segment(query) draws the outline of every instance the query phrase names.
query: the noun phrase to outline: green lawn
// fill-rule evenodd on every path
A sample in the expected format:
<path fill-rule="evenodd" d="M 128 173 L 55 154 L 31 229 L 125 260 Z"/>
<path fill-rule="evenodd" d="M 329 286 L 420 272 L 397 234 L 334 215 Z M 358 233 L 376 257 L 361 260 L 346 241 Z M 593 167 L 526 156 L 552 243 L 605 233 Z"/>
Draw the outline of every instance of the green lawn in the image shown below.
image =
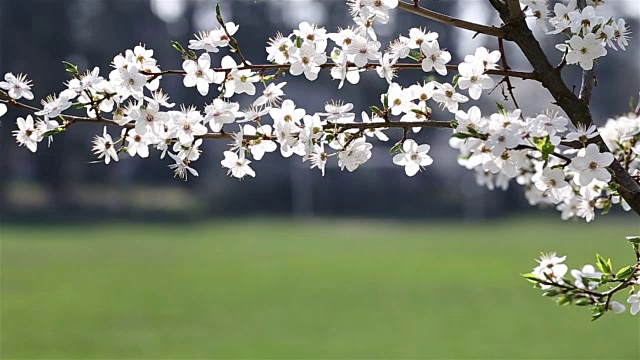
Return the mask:
<path fill-rule="evenodd" d="M 554 250 L 567 255 L 570 268 L 590 262 L 596 250 L 621 262 L 634 259 L 624 236 L 640 232 L 638 218 L 600 218 L 594 225 L 541 219 L 463 224 L 456 222 L 325 221 L 296 223 L 279 220 L 237 220 L 185 226 L 116 224 L 43 227 L 1 225 L 1 358 L 128 359 L 261 358 L 469 358 L 640 359 L 640 317 L 610 314 L 592 324 L 587 309 L 558 307 L 518 276 L 531 270 L 540 251 Z"/>

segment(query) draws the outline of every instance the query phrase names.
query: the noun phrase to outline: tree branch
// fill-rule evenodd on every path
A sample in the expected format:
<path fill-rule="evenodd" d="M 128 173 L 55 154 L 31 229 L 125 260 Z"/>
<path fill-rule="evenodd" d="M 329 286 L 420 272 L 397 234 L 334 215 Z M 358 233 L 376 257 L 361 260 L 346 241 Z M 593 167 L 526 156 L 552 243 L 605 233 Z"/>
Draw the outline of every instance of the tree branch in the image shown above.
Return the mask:
<path fill-rule="evenodd" d="M 398 2 L 398 8 L 431 20 L 463 29 L 469 30 L 477 33 L 503 38 L 504 34 L 503 29 L 491 26 L 487 26 L 466 21 L 430 10 L 421 7 L 416 3 L 418 2 L 412 3 L 400 0 Z"/>
<path fill-rule="evenodd" d="M 451 121 L 442 121 L 428 120 L 424 121 L 400 122 L 402 121 L 384 122 L 360 123 L 332 123 L 330 122 L 323 126 L 323 130 L 330 130 L 335 129 L 339 133 L 351 129 L 355 129 L 364 130 L 369 129 L 400 128 L 407 129 L 415 127 L 428 128 L 452 128 Z M 133 129 L 136 125 L 129 123 L 120 126 L 115 120 L 102 117 L 98 118 L 74 116 L 70 115 L 59 115 L 66 121 L 63 125 L 65 129 L 70 127 L 73 123 L 91 123 L 118 126 L 127 129 Z M 13 100 L 4 100 L 0 99 L 0 103 L 24 109 L 33 112 L 41 111 L 41 109 Z M 221 131 L 219 132 L 213 132 L 198 136 L 195 138 L 214 139 L 234 138 L 232 133 Z M 260 138 L 266 140 L 276 140 L 276 136 L 266 136 L 244 135 L 244 139 L 249 140 L 254 140 Z"/>
<path fill-rule="evenodd" d="M 522 12 L 519 0 L 506 0 L 509 2 L 507 3 L 509 10 L 510 16 L 512 19 L 516 19 L 520 17 L 522 17 Z"/>
<path fill-rule="evenodd" d="M 526 80 L 538 80 L 538 75 L 534 72 L 515 71 L 510 69 L 503 69 L 499 70 L 487 70 L 485 73 L 489 75 L 506 76 L 518 78 Z M 246 69 L 255 70 L 259 72 L 269 70 L 287 70 L 292 66 L 289 64 L 285 64 L 281 65 L 277 64 L 258 64 L 254 65 L 248 65 L 239 69 Z M 161 76 L 168 75 L 184 75 L 187 73 L 183 70 L 166 70 L 159 72 L 154 72 L 140 71 L 140 73 L 150 77 L 149 81 Z M 411 69 L 422 69 L 421 63 L 395 63 L 392 67 L 396 69 L 406 70 Z M 365 71 L 374 71 L 379 64 L 369 63 L 364 66 Z M 323 69 L 332 68 L 336 66 L 336 64 L 330 63 L 326 63 L 318 66 Z M 227 73 L 234 69 L 216 68 L 211 69 L 216 72 L 223 72 Z M 458 67 L 457 65 L 446 65 L 447 70 L 457 71 Z M 354 69 L 356 69 L 356 65 L 352 65 Z"/>
<path fill-rule="evenodd" d="M 505 35 L 504 39 L 515 42 L 531 64 L 541 83 L 552 95 L 556 104 L 562 108 L 574 125 L 581 125 L 587 127 L 594 124 L 588 103 L 582 100 L 569 89 L 562 79 L 560 71 L 555 71 L 534 35 L 528 27 L 524 18 L 512 19 L 508 6 L 499 0 L 488 0 L 499 13 L 501 18 L 505 24 L 502 28 Z M 640 216 L 640 185 L 635 181 L 618 161 L 614 159 L 614 161 L 609 167 L 614 173 L 614 181 L 620 185 L 619 192 L 635 212 Z M 594 139 L 602 151 L 609 151 L 600 135 Z"/>

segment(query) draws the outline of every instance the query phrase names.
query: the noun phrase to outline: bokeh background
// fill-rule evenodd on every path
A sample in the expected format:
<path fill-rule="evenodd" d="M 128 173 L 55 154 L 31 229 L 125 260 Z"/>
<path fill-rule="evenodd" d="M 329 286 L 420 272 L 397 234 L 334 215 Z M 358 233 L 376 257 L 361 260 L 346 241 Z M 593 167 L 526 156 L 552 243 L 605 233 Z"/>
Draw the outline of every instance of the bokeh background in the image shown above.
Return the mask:
<path fill-rule="evenodd" d="M 591 262 L 595 251 L 625 262 L 633 257 L 622 237 L 640 232 L 638 217 L 617 212 L 590 224 L 560 221 L 557 211 L 530 208 L 515 182 L 507 192 L 487 190 L 475 185 L 474 175 L 457 165 L 445 131 L 422 131 L 415 140 L 431 143 L 435 164 L 411 179 L 392 163 L 387 146 L 377 146 L 371 160 L 352 174 L 330 166 L 324 179 L 297 158 L 283 159 L 275 152 L 252 164 L 259 177 L 241 182 L 228 177 L 219 164 L 226 142 L 209 141 L 197 166 L 201 176 L 185 183 L 173 178 L 165 160 L 126 158 L 108 167 L 93 163 L 90 140 L 102 126 L 78 125 L 35 154 L 17 146 L 11 136 L 14 118 L 26 114 L 11 108 L 0 126 L 0 231 L 1 249 L 0 357 L 5 358 L 173 358 L 639 358 L 640 323 L 629 315 L 609 316 L 591 324 L 587 310 L 559 308 L 530 287 L 518 274 L 530 271 L 540 250 L 568 254 L 571 267 Z M 78 64 L 81 69 L 99 66 L 106 77 L 113 56 L 142 42 L 151 48 L 163 69 L 180 69 L 181 58 L 170 46 L 171 39 L 186 44 L 195 32 L 216 26 L 214 0 L 1 0 L 0 5 L 0 72 L 26 73 L 33 79 L 36 100 L 63 89 L 67 79 L 62 60 Z M 246 57 L 255 63 L 264 62 L 266 41 L 278 31 L 288 34 L 303 20 L 324 25 L 330 32 L 351 21 L 343 0 L 220 1 L 225 20 L 241 24 L 237 36 Z M 606 14 L 625 17 L 633 34 L 627 52 L 612 52 L 598 64 L 593 111 L 598 125 L 629 109 L 629 100 L 640 90 L 639 36 L 640 5 L 634 0 L 607 0 Z M 354 103 L 357 113 L 376 103 L 388 85 L 374 74 L 363 76 L 360 85 L 341 88 L 324 73 L 317 82 L 287 76 L 286 96 L 310 111 L 322 111 L 325 101 L 340 99 Z M 415 25 L 438 31 L 455 64 L 478 46 L 498 49 L 494 39 L 451 28 L 395 10 L 389 25 L 376 27 L 383 44 Z M 423 6 L 472 21 L 498 25 L 500 20 L 484 0 L 422 1 Z M 527 114 L 543 111 L 550 96 L 534 83 L 514 80 L 518 101 Z M 167 77 L 162 84 L 174 102 L 201 105 L 211 100 L 181 86 L 181 78 Z M 510 67 L 525 71 L 531 68 L 517 50 L 506 43 Z M 554 62 L 562 55 L 553 47 L 561 38 L 544 37 L 543 45 Z M 397 81 L 406 84 L 427 78 L 420 72 L 405 72 Z M 580 71 L 567 66 L 564 80 L 579 87 Z M 512 107 L 497 90 L 482 103 L 489 110 L 499 100 Z M 435 111 L 435 118 L 449 120 L 449 115 Z M 251 99 L 240 97 L 243 108 Z M 390 132 L 393 141 L 402 135 Z"/>

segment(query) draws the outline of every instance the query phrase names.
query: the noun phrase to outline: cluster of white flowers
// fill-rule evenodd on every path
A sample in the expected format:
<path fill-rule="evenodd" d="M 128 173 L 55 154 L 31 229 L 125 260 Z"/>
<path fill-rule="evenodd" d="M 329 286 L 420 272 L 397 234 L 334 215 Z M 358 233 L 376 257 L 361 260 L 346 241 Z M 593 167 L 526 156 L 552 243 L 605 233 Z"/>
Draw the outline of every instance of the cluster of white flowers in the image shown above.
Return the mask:
<path fill-rule="evenodd" d="M 573 269 L 570 273 L 574 279 L 573 284 L 565 276 L 568 271 L 568 266 L 564 264 L 566 256 L 559 257 L 554 253 L 543 254 L 532 272 L 533 277 L 525 276 L 546 292 L 545 296 L 560 296 L 559 303 L 574 303 L 580 306 L 594 305 L 594 318 L 601 316 L 604 311 L 611 311 L 617 314 L 623 313 L 626 309 L 625 305 L 611 300 L 608 293 L 597 293 L 598 288 L 610 281 L 627 283 L 632 288 L 640 283 L 640 272 L 636 271 L 637 267 L 633 266 L 628 266 L 615 273 L 611 267 L 611 260 L 605 260 L 598 255 L 599 265 L 599 272 L 592 264 L 586 264 L 580 269 Z M 627 299 L 627 303 L 631 304 L 630 314 L 635 315 L 640 312 L 640 290 L 636 293 L 632 292 Z M 609 309 L 602 310 L 604 304 Z"/>
<path fill-rule="evenodd" d="M 602 150 L 589 140 L 599 134 L 594 126 L 586 129 L 569 129 L 567 119 L 556 113 L 540 114 L 534 118 L 522 117 L 520 110 L 509 112 L 504 109 L 487 117 L 482 116 L 479 108 L 473 106 L 467 112 L 460 110 L 456 113 L 456 128 L 449 144 L 462 152 L 457 163 L 477 172 L 477 183 L 493 190 L 496 186 L 506 190 L 511 179 L 515 178 L 518 184 L 525 186 L 525 195 L 531 205 L 542 204 L 556 205 L 564 221 L 575 216 L 591 221 L 595 216 L 595 209 L 608 210 L 614 204 L 619 204 L 628 212 L 629 207 L 610 184 L 611 174 L 607 168 L 614 160 L 614 154 Z M 636 175 L 640 166 L 639 146 L 640 140 L 640 119 L 633 114 L 618 120 L 611 119 L 601 131 L 611 149 L 617 149 L 615 157 L 626 162 L 630 175 Z M 581 144 L 578 149 L 566 146 L 570 142 Z"/>
<path fill-rule="evenodd" d="M 607 55 L 607 47 L 617 50 L 616 44 L 624 51 L 628 45 L 629 32 L 624 19 L 605 18 L 596 14 L 596 8 L 601 2 L 596 1 L 592 2 L 592 6 L 588 6 L 581 10 L 576 7 L 576 0 L 571 0 L 566 4 L 562 2 L 555 3 L 553 11 L 554 16 L 549 16 L 549 0 L 519 0 L 530 15 L 535 18 L 536 25 L 548 35 L 564 33 L 570 38 L 559 45 L 555 45 L 557 49 L 565 53 L 566 64 L 578 64 L 585 70 L 591 70 L 596 59 Z"/>
<path fill-rule="evenodd" d="M 36 152 L 37 148 L 37 143 L 41 141 L 47 136 L 51 142 L 52 138 L 50 135 L 58 129 L 59 125 L 57 121 L 50 120 L 49 113 L 44 110 L 36 113 L 36 115 L 43 115 L 43 119 L 34 121 L 33 117 L 28 114 L 26 118 L 18 117 L 16 121 L 18 129 L 13 131 L 15 137 L 17 141 L 21 146 L 26 146 L 31 152 Z M 0 89 L 6 90 L 10 98 L 14 100 L 19 100 L 23 98 L 29 100 L 33 100 L 34 96 L 31 90 L 31 82 L 23 73 L 16 76 L 12 73 L 6 73 L 4 77 L 5 81 L 0 82 Z M 7 108 L 5 104 L 0 104 L 0 117 L 7 113 Z M 50 102 L 42 101 L 45 108 L 55 99 L 49 99 Z M 64 105 L 66 110 L 70 104 Z M 59 102 L 64 104 L 64 101 Z"/>
<path fill-rule="evenodd" d="M 607 211 L 614 203 L 629 209 L 612 184 L 608 167 L 615 158 L 623 162 L 632 176 L 640 173 L 640 120 L 633 114 L 609 122 L 600 131 L 613 154 L 590 142 L 598 133 L 595 127 L 571 129 L 568 120 L 558 113 L 548 112 L 532 117 L 524 117 L 519 110 L 496 112 L 484 118 L 477 106 L 461 109 L 469 100 L 477 100 L 495 84 L 489 74 L 500 71 L 501 52 L 480 47 L 457 65 L 448 65 L 452 55 L 440 47 L 438 33 L 412 27 L 405 36 L 392 40 L 386 50 L 382 48 L 372 24 L 388 22 L 390 10 L 398 6 L 397 0 L 349 0 L 348 4 L 354 24 L 333 33 L 315 24 L 303 22 L 287 36 L 278 33 L 266 46 L 268 65 L 253 65 L 244 58 L 233 35 L 238 32 L 239 26 L 218 16 L 221 27 L 195 34 L 186 51 L 178 42 L 173 45 L 184 57 L 182 70 L 162 71 L 152 51 L 141 44 L 114 57 L 108 78 L 103 78 L 97 68 L 82 74 L 70 63 L 66 69 L 74 75 L 60 95 L 52 95 L 42 102 L 43 109 L 34 113 L 44 118 L 35 122 L 31 116 L 17 119 L 16 141 L 35 152 L 40 141 L 64 130 L 79 118 L 61 116 L 70 107 L 85 108 L 88 117 L 83 120 L 118 125 L 123 129 L 118 136 L 110 137 L 106 125 L 103 133 L 94 137 L 93 152 L 107 164 L 119 160 L 122 153 L 147 159 L 155 147 L 161 159 L 167 155 L 176 162 L 169 166 L 177 176 L 198 175 L 192 164 L 200 158 L 202 141 L 206 138 L 229 138 L 233 130 L 233 140 L 221 163 L 233 177 L 256 176 L 249 164 L 278 149 L 283 157 L 296 155 L 324 174 L 328 160 L 335 156 L 339 169 L 353 171 L 370 159 L 375 141 L 389 141 L 386 131 L 393 127 L 404 127 L 404 137 L 393 146 L 393 163 L 404 167 L 407 176 L 413 176 L 434 161 L 428 154 L 431 146 L 407 138 L 408 127 L 416 133 L 431 122 L 431 106 L 438 106 L 455 115 L 452 146 L 461 152 L 459 164 L 476 171 L 478 184 L 507 189 L 511 178 L 524 186 L 529 204 L 554 204 L 565 219 L 579 217 L 592 221 L 598 208 Z M 571 38 L 565 46 L 567 63 L 579 62 L 585 69 L 593 64 L 594 47 L 614 46 L 614 40 L 623 50 L 627 43 L 628 31 L 623 20 L 605 19 L 596 15 L 593 6 L 577 11 L 574 4 L 556 4 L 554 17 L 548 18 L 547 0 L 521 1 L 541 25 L 554 27 L 549 33 L 569 32 Z M 358 121 L 352 104 L 334 100 L 327 102 L 323 112 L 309 112 L 285 97 L 283 81 L 278 78 L 285 71 L 314 82 L 323 68 L 328 68 L 333 79 L 354 84 L 359 83 L 361 71 L 374 71 L 389 84 L 388 90 L 380 96 L 381 106 L 371 106 L 371 114 L 363 111 Z M 160 81 L 166 75 L 182 75 L 185 88 L 195 87 L 200 95 L 209 97 L 211 84 L 217 84 L 217 94 L 202 110 L 184 104 L 177 110 L 160 88 Z M 428 81 L 404 86 L 394 81 L 395 71 L 403 66 L 446 76 L 449 70 L 458 70 L 451 82 Z M 24 76 L 7 73 L 0 85 L 10 99 L 33 99 L 30 81 Z M 231 98 L 243 93 L 253 98 L 244 106 Z M 234 54 L 211 58 L 227 46 Z M 327 55 L 329 40 L 336 44 Z M 7 110 L 0 104 L 0 117 Z M 583 48 L 577 43 L 592 42 Z M 415 62 L 399 63 L 408 58 Z M 112 119 L 102 116 L 111 113 Z"/>

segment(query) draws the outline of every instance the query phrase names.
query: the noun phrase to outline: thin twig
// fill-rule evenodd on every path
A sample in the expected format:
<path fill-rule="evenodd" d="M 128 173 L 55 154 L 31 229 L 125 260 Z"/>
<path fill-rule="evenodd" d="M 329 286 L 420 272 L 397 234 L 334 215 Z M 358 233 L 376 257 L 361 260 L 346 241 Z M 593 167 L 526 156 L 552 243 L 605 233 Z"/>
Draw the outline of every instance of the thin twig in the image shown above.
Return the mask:
<path fill-rule="evenodd" d="M 502 69 L 497 69 L 493 70 L 488 70 L 484 72 L 489 75 L 504 76 L 519 78 L 525 80 L 537 80 L 539 76 L 534 72 L 527 72 Z M 287 70 L 292 66 L 289 64 L 250 64 L 239 69 L 247 69 L 259 71 L 272 70 Z M 184 75 L 187 73 L 183 70 L 167 70 L 163 71 L 157 72 L 140 71 L 140 73 L 150 77 L 149 80 L 152 80 L 160 76 L 169 75 Z M 414 69 L 422 69 L 421 63 L 397 63 L 392 66 L 395 69 L 403 70 Z M 381 64 L 370 63 L 363 66 L 364 70 L 371 71 L 375 70 Z M 213 68 L 212 70 L 216 72 L 223 72 L 228 73 L 234 69 L 222 68 Z M 336 66 L 336 64 L 330 63 L 326 63 L 318 66 L 323 69 L 332 68 Z M 457 65 L 446 65 L 447 70 L 457 71 L 458 67 Z M 358 68 L 353 64 L 353 70 Z"/>
<path fill-rule="evenodd" d="M 499 50 L 501 55 L 502 66 L 504 70 L 509 71 L 510 69 L 509 65 L 508 65 L 504 48 L 503 39 L 499 38 L 498 39 Z M 516 108 L 520 108 L 517 102 L 513 92 L 513 86 L 510 80 L 509 74 L 504 77 L 504 80 L 508 91 Z M 517 0 L 518 5 L 519 7 L 519 3 Z"/>
<path fill-rule="evenodd" d="M 582 80 L 581 87 L 579 95 L 579 98 L 588 105 L 590 101 L 594 85 L 595 73 L 593 68 L 590 70 L 584 70 L 582 73 Z M 580 10 L 583 10 L 587 5 L 586 0 L 577 0 L 577 5 Z"/>
<path fill-rule="evenodd" d="M 478 33 L 497 37 L 504 38 L 504 30 L 498 27 L 488 26 L 466 21 L 430 10 L 421 7 L 414 2 L 408 2 L 400 0 L 398 3 L 398 8 L 437 22 L 472 31 Z"/>
<path fill-rule="evenodd" d="M 362 130 L 384 128 L 401 128 L 408 129 L 413 127 L 430 128 L 451 128 L 451 121 L 439 121 L 429 120 L 427 121 L 416 121 L 410 122 L 392 121 L 394 122 L 353 123 L 339 124 L 330 122 L 323 126 L 323 130 L 334 130 L 338 133 L 351 129 L 357 129 Z M 66 122 L 65 129 L 76 123 L 92 123 L 118 126 L 127 129 L 131 129 L 136 126 L 131 123 L 120 125 L 114 120 L 105 118 L 72 116 L 73 115 L 62 115 Z M 41 111 L 41 109 L 22 103 L 12 99 L 8 100 L 4 100 L 0 99 L 0 103 L 9 105 L 33 112 Z M 195 138 L 212 139 L 233 138 L 233 133 L 221 131 L 219 132 L 213 132 L 198 136 Z M 263 139 L 266 140 L 276 140 L 276 136 L 266 136 L 246 135 L 243 137 L 247 140 Z"/>
<path fill-rule="evenodd" d="M 561 154 L 555 152 L 548 154 L 554 156 L 565 161 L 565 165 L 571 163 L 572 159 L 562 154 Z M 513 150 L 529 150 L 540 151 L 540 150 L 533 146 L 522 144 L 512 149 Z"/>

